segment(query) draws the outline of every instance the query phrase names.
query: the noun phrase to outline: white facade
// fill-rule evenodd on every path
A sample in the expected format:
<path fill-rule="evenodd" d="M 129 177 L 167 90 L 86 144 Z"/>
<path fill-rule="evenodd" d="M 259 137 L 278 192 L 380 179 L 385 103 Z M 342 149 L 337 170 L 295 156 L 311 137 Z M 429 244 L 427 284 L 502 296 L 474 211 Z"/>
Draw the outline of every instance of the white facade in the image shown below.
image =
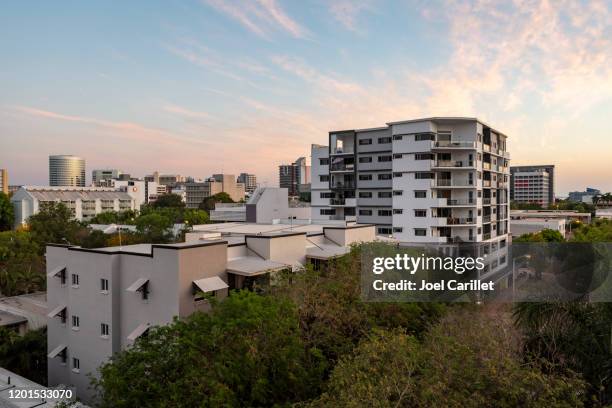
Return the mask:
<path fill-rule="evenodd" d="M 122 173 L 119 169 L 93 169 L 92 172 L 92 186 L 98 186 L 103 183 L 109 180 L 117 180 Z"/>
<path fill-rule="evenodd" d="M 87 221 L 101 212 L 135 210 L 135 200 L 129 194 L 110 188 L 88 187 L 60 187 L 38 186 L 22 186 L 11 198 L 14 209 L 16 227 L 27 223 L 29 217 L 39 212 L 42 205 L 47 202 L 61 202 L 71 210 L 75 219 L 79 221 Z"/>
<path fill-rule="evenodd" d="M 142 205 L 151 203 L 155 201 L 159 195 L 165 194 L 167 188 L 165 185 L 161 185 L 156 182 L 140 180 L 112 180 L 112 184 L 115 189 L 125 192 L 133 198 L 135 202 L 135 209 L 139 210 Z"/>
<path fill-rule="evenodd" d="M 565 219 L 540 219 L 534 218 L 528 219 L 514 219 L 510 221 L 510 224 L 513 237 L 520 237 L 521 235 L 528 234 L 537 233 L 545 229 L 548 229 L 558 231 L 564 238 L 566 235 L 566 223 Z"/>
<path fill-rule="evenodd" d="M 475 242 L 506 239 L 509 231 L 508 169 L 509 155 L 506 149 L 506 136 L 474 118 L 431 118 L 390 123 L 385 127 L 371 129 L 330 132 L 330 147 L 312 145 L 312 219 L 355 219 L 360 223 L 375 223 L 379 234 L 390 236 L 402 242 L 421 243 Z"/>

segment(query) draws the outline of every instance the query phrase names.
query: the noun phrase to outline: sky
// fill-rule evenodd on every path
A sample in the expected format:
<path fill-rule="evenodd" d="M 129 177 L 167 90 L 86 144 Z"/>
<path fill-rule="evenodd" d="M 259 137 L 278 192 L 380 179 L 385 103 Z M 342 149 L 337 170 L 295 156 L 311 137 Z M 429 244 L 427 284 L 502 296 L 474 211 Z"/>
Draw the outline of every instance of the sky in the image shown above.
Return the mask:
<path fill-rule="evenodd" d="M 196 0 L 107 2 L 87 1 L 25 1 L 4 2 L 0 18 L 0 168 L 8 168 L 11 184 L 48 184 L 48 154 L 74 154 L 86 158 L 89 181 L 92 168 L 117 168 L 138 177 L 157 171 L 205 178 L 213 173 L 255 173 L 260 183 L 271 186 L 278 183 L 278 165 L 310 154 L 310 144 L 327 144 L 328 131 L 381 126 L 392 121 L 433 116 L 476 116 L 507 135 L 512 165 L 556 164 L 558 195 L 592 186 L 610 192 L 612 185 L 612 2 L 563 0 L 389 1 L 366 0 L 310 1 L 268 0 Z"/>

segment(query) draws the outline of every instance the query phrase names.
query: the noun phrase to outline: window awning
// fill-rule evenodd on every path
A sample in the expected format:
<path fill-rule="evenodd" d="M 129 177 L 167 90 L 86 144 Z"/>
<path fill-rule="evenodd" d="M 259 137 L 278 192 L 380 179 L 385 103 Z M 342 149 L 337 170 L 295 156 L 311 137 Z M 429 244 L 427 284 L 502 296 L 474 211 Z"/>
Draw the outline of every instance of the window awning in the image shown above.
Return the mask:
<path fill-rule="evenodd" d="M 51 318 L 53 318 L 58 315 L 66 309 L 66 305 L 60 305 L 51 311 L 47 316 Z"/>
<path fill-rule="evenodd" d="M 141 278 L 137 280 L 131 285 L 126 289 L 129 292 L 136 292 L 140 290 L 143 286 L 147 284 L 149 280 L 145 278 Z"/>
<path fill-rule="evenodd" d="M 150 328 L 150 324 L 148 323 L 143 323 L 138 326 L 134 331 L 127 336 L 128 340 L 133 342 L 141 336 Z"/>
<path fill-rule="evenodd" d="M 66 270 L 66 266 L 61 266 L 54 269 L 47 274 L 48 277 L 52 277 L 51 278 L 59 275 Z"/>
<path fill-rule="evenodd" d="M 228 288 L 229 286 L 218 276 L 210 277 L 193 281 L 193 285 L 198 289 L 206 293 Z"/>
<path fill-rule="evenodd" d="M 63 344 L 60 344 L 60 345 L 51 351 L 48 355 L 49 358 L 55 358 L 65 350 L 66 350 L 67 346 Z"/>

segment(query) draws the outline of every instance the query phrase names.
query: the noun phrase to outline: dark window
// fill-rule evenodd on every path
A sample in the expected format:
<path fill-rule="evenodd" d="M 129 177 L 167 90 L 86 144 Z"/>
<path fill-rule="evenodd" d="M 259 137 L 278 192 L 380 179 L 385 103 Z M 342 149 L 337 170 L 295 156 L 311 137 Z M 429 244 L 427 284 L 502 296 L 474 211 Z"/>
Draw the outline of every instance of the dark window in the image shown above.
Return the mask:
<path fill-rule="evenodd" d="M 361 209 L 360 211 L 359 209 L 359 215 L 366 216 L 371 216 L 372 214 L 372 210 L 365 210 Z"/>
<path fill-rule="evenodd" d="M 380 137 L 382 138 L 378 138 L 378 143 L 380 144 L 384 144 L 391 143 L 391 137 Z"/>
<path fill-rule="evenodd" d="M 426 217 L 427 215 L 427 210 L 423 209 L 415 209 L 414 211 L 415 217 Z"/>
<path fill-rule="evenodd" d="M 384 209 L 379 209 L 378 212 L 378 216 L 391 216 L 393 211 Z"/>
<path fill-rule="evenodd" d="M 393 158 L 396 159 L 400 159 L 404 156 L 401 154 L 393 154 Z"/>
<path fill-rule="evenodd" d="M 382 174 L 378 174 L 378 180 L 388 180 L 392 179 L 392 174 L 390 173 L 384 173 Z"/>
<path fill-rule="evenodd" d="M 403 136 L 401 135 L 394 135 L 393 138 L 395 140 L 402 140 Z"/>
<path fill-rule="evenodd" d="M 434 136 L 433 134 L 429 134 L 426 133 L 422 134 L 415 134 L 415 141 L 419 141 L 434 140 Z"/>
<path fill-rule="evenodd" d="M 372 143 L 372 139 L 360 139 L 359 141 L 359 145 L 371 145 Z"/>
<path fill-rule="evenodd" d="M 321 158 L 319 159 L 320 165 L 329 165 L 329 159 L 327 158 Z"/>
<path fill-rule="evenodd" d="M 107 279 L 102 279 L 100 280 L 101 286 L 101 291 L 108 291 L 108 287 L 109 287 Z"/>
<path fill-rule="evenodd" d="M 415 153 L 415 160 L 433 160 L 433 154 L 429 153 Z"/>
<path fill-rule="evenodd" d="M 320 198 L 331 198 L 333 197 L 333 193 L 329 192 L 321 192 L 320 194 Z"/>
<path fill-rule="evenodd" d="M 403 191 L 401 190 L 394 190 L 393 193 L 394 196 L 399 196 L 403 195 Z"/>
<path fill-rule="evenodd" d="M 328 182 L 329 180 L 329 175 L 320 175 L 320 182 Z"/>
<path fill-rule="evenodd" d="M 387 191 L 381 191 L 383 192 L 378 192 L 378 197 L 381 198 L 390 198 L 392 195 L 392 193 Z"/>
<path fill-rule="evenodd" d="M 359 180 L 363 181 L 372 180 L 372 175 L 370 174 L 361 174 L 363 175 L 359 175 Z"/>
<path fill-rule="evenodd" d="M 417 198 L 427 198 L 427 191 L 423 190 L 415 190 L 414 193 L 414 197 Z"/>
<path fill-rule="evenodd" d="M 79 275 L 77 274 L 72 274 L 72 285 L 78 286 L 79 284 Z"/>
<path fill-rule="evenodd" d="M 320 209 L 320 215 L 335 215 L 335 209 Z"/>
<path fill-rule="evenodd" d="M 368 156 L 366 157 L 360 157 L 359 159 L 359 163 L 371 163 L 372 161 L 372 157 Z"/>
<path fill-rule="evenodd" d="M 386 156 L 378 156 L 378 162 L 388 162 L 392 161 L 392 156 L 388 155 L 384 155 Z"/>
<path fill-rule="evenodd" d="M 362 198 L 371 198 L 372 196 L 372 192 L 359 192 L 359 197 Z"/>
<path fill-rule="evenodd" d="M 401 233 L 403 232 L 403 228 L 401 227 L 394 227 L 393 230 L 393 232 Z"/>
<path fill-rule="evenodd" d="M 420 228 L 415 228 L 414 230 L 415 236 L 426 236 L 426 229 Z"/>
<path fill-rule="evenodd" d="M 429 172 L 416 172 L 415 175 L 415 179 L 432 179 L 434 178 L 434 174 Z"/>
<path fill-rule="evenodd" d="M 403 209 L 393 209 L 393 214 L 403 214 Z"/>
<path fill-rule="evenodd" d="M 402 177 L 402 173 L 400 172 L 395 172 L 397 173 L 393 173 L 393 177 L 395 178 Z"/>
<path fill-rule="evenodd" d="M 378 227 L 378 232 L 379 234 L 388 235 L 392 233 L 392 229 L 388 227 Z"/>
<path fill-rule="evenodd" d="M 109 334 L 109 325 L 104 323 L 101 323 L 101 335 L 104 336 L 108 336 Z"/>

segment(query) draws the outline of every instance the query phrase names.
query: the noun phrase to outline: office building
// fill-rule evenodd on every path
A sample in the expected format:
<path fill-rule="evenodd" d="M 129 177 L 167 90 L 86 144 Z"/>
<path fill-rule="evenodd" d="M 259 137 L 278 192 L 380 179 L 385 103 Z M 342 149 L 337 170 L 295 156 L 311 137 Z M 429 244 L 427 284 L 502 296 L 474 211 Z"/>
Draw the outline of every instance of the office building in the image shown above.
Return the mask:
<path fill-rule="evenodd" d="M 141 205 L 148 204 L 155 202 L 160 195 L 166 194 L 167 190 L 167 187 L 151 181 L 137 180 L 110 180 L 110 187 L 112 187 L 119 191 L 127 192 L 134 200 L 135 209 L 140 211 Z"/>
<path fill-rule="evenodd" d="M 75 219 L 79 221 L 88 221 L 101 212 L 135 210 L 135 200 L 126 192 L 118 191 L 113 188 L 83 187 L 61 187 L 39 186 L 23 186 L 10 198 L 13 205 L 15 218 L 15 227 L 25 225 L 29 217 L 37 213 L 46 203 L 55 202 L 61 202 L 72 212 Z"/>
<path fill-rule="evenodd" d="M 76 387 L 77 396 L 87 402 L 91 400 L 90 375 L 96 376 L 98 367 L 116 353 L 130 346 L 151 327 L 171 323 L 175 317 L 183 318 L 198 310 L 207 311 L 211 307 L 207 297 L 203 297 L 202 292 L 219 299 L 226 297 L 230 289 L 251 288 L 256 284 L 269 282 L 274 273 L 299 267 L 309 262 L 318 265 L 348 252 L 351 243 L 375 240 L 374 227 L 342 224 L 328 225 L 294 225 L 232 223 L 194 226 L 194 231 L 187 234 L 185 243 L 161 245 L 145 244 L 93 249 L 56 245 L 47 246 L 47 293 L 49 308 L 47 325 L 48 359 L 48 382 L 50 386 L 63 384 Z"/>
<path fill-rule="evenodd" d="M 186 195 L 186 204 L 187 208 L 198 208 L 201 203 L 207 198 L 216 194 L 223 192 L 227 193 L 232 200 L 236 202 L 244 200 L 245 194 L 245 184 L 237 182 L 235 176 L 230 174 L 215 174 L 204 182 L 189 182 L 184 184 Z"/>
<path fill-rule="evenodd" d="M 176 174 L 160 174 L 156 171 L 151 175 L 146 175 L 144 179 L 147 181 L 155 182 L 160 185 L 167 186 L 173 186 L 179 183 L 182 183 L 186 181 L 186 178 L 180 175 Z"/>
<path fill-rule="evenodd" d="M 5 169 L 0 169 L 0 192 L 2 192 L 5 194 L 9 194 L 8 171 Z"/>
<path fill-rule="evenodd" d="M 585 191 L 575 191 L 569 193 L 568 200 L 574 202 L 582 202 L 590 204 L 593 202 L 594 197 L 601 194 L 601 191 L 598 189 L 587 187 Z"/>
<path fill-rule="evenodd" d="M 527 203 L 538 204 L 545 207 L 555 202 L 554 173 L 555 169 L 555 165 L 534 165 L 530 166 L 511 166 L 510 171 L 510 200 L 519 203 Z"/>
<path fill-rule="evenodd" d="M 53 155 L 49 157 L 49 186 L 60 186 L 85 187 L 86 183 L 85 172 L 85 160 L 79 157 L 70 155 Z"/>
<path fill-rule="evenodd" d="M 301 157 L 291 164 L 279 165 L 279 188 L 287 188 L 290 196 L 297 196 L 304 188 L 300 187 L 311 183 L 311 167 L 305 157 Z"/>
<path fill-rule="evenodd" d="M 102 186 L 110 180 L 118 180 L 122 174 L 121 170 L 115 169 L 96 169 L 92 171 L 92 186 Z"/>
<path fill-rule="evenodd" d="M 312 219 L 353 219 L 359 223 L 376 224 L 378 234 L 390 236 L 402 242 L 422 243 L 475 242 L 507 239 L 509 204 L 508 196 L 509 154 L 506 148 L 506 136 L 476 118 L 437 117 L 389 123 L 384 127 L 355 130 L 334 131 L 329 133 L 329 146 L 312 145 Z"/>
<path fill-rule="evenodd" d="M 253 193 L 257 187 L 257 182 L 256 175 L 247 173 L 242 173 L 237 177 L 237 182 L 241 183 L 245 185 L 245 192 L 249 193 Z"/>

